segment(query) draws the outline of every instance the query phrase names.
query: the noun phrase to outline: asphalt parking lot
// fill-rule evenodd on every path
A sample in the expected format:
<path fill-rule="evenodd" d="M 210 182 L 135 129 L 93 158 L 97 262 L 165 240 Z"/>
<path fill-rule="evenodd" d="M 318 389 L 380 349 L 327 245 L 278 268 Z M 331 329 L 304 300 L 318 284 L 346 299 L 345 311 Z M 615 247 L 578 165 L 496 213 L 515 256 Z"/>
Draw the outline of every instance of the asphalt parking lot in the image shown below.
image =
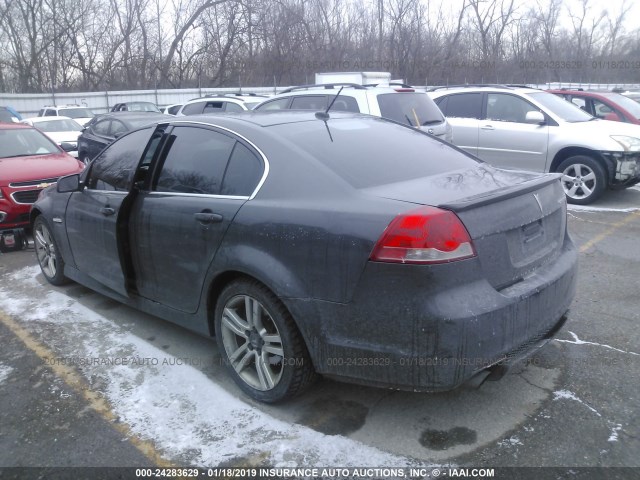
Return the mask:
<path fill-rule="evenodd" d="M 487 382 L 479 390 L 460 390 L 438 394 L 420 394 L 359 387 L 322 379 L 310 392 L 284 405 L 266 406 L 248 400 L 223 371 L 215 343 L 148 315 L 142 314 L 76 284 L 55 288 L 44 282 L 32 250 L 1 255 L 0 265 L 0 467 L 173 466 L 368 466 L 449 465 L 483 467 L 637 467 L 590 478 L 638 478 L 640 474 L 640 338 L 638 327 L 640 323 L 640 187 L 611 193 L 591 207 L 569 209 L 569 229 L 580 251 L 579 289 L 564 329 L 544 349 L 497 382 Z"/>

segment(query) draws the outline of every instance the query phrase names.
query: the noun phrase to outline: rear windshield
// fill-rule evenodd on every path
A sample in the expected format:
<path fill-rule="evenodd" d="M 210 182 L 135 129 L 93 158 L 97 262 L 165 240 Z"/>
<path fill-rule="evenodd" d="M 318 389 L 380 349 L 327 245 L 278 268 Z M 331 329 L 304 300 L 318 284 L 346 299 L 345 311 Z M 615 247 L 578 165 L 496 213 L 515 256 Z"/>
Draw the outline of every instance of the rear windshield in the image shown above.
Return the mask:
<path fill-rule="evenodd" d="M 379 94 L 377 97 L 381 112 L 381 116 L 395 121 L 413 126 L 421 126 L 438 124 L 444 121 L 443 115 L 439 109 L 426 93 L 397 92 L 393 93 Z"/>
<path fill-rule="evenodd" d="M 0 108 L 0 122 L 5 122 L 10 123 L 14 122 L 16 117 L 9 111 L 3 108 Z"/>
<path fill-rule="evenodd" d="M 365 188 L 420 178 L 477 165 L 477 161 L 464 154 L 420 131 L 373 117 L 366 118 L 334 118 L 326 122 L 316 121 L 282 124 L 271 127 L 277 129 L 279 134 L 303 150 L 308 152 L 355 188 Z"/>

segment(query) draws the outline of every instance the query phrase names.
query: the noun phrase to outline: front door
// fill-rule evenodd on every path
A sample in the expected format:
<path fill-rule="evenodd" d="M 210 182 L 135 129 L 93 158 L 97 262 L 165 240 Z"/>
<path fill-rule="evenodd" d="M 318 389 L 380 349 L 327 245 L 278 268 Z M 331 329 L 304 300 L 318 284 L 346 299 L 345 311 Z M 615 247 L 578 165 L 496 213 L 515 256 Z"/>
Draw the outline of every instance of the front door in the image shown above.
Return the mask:
<path fill-rule="evenodd" d="M 492 165 L 503 168 L 536 171 L 541 172 L 545 171 L 548 145 L 548 125 L 531 124 L 525 121 L 527 111 L 541 111 L 525 100 L 514 95 L 499 93 L 488 93 L 487 97 L 486 118 L 479 123 L 478 156 Z"/>
<path fill-rule="evenodd" d="M 82 191 L 73 193 L 68 203 L 65 217 L 66 227 L 75 265 L 79 270 L 105 286 L 122 295 L 128 296 L 128 272 L 121 241 L 126 232 L 128 210 L 136 195 L 132 187 L 134 174 L 144 149 L 154 129 L 148 128 L 124 136 L 105 150 L 93 162 L 85 179 L 85 187 Z"/>

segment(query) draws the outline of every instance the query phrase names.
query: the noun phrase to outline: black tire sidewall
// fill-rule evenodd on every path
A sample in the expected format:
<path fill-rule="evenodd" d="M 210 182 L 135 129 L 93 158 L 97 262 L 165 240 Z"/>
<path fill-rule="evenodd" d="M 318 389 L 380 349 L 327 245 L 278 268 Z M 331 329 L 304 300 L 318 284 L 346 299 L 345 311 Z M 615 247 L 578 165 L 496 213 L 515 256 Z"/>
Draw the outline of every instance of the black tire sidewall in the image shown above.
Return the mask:
<path fill-rule="evenodd" d="M 215 315 L 215 334 L 222 361 L 236 383 L 247 395 L 261 402 L 272 403 L 280 401 L 290 396 L 295 377 L 296 361 L 285 362 L 279 383 L 273 389 L 266 391 L 257 390 L 246 383 L 230 364 L 223 342 L 221 328 L 222 314 L 224 307 L 231 298 L 240 295 L 248 295 L 258 300 L 268 312 L 278 329 L 282 342 L 285 359 L 297 359 L 293 346 L 297 340 L 293 337 L 300 334 L 296 331 L 292 331 L 283 315 L 289 315 L 285 308 L 273 294 L 256 282 L 245 280 L 238 280 L 228 285 L 221 293 L 216 304 Z M 308 362 L 309 358 L 303 358 L 302 362 Z"/>
<path fill-rule="evenodd" d="M 570 165 L 577 164 L 583 164 L 592 169 L 596 176 L 596 182 L 595 187 L 591 194 L 587 197 L 582 199 L 573 199 L 568 196 L 566 196 L 568 203 L 580 205 L 586 205 L 591 203 L 598 199 L 603 194 L 606 189 L 607 183 L 607 174 L 602 164 L 592 157 L 584 155 L 576 155 L 568 158 L 559 164 L 557 171 L 562 174 Z"/>

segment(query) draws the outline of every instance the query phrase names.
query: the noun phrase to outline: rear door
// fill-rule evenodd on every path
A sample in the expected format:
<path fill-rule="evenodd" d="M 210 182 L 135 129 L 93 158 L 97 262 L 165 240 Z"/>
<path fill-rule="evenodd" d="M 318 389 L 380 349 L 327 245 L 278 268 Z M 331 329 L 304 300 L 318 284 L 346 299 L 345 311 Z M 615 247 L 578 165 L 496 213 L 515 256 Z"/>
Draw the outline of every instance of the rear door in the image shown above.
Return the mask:
<path fill-rule="evenodd" d="M 143 152 L 153 132 L 153 128 L 147 128 L 123 136 L 102 152 L 91 165 L 85 182 L 86 186 L 83 190 L 72 194 L 67 205 L 65 221 L 74 262 L 79 270 L 105 286 L 124 296 L 128 296 L 128 282 L 131 276 L 123 248 L 123 242 L 126 238 L 128 225 L 128 209 L 136 194 L 132 187 L 135 172 Z"/>
<path fill-rule="evenodd" d="M 482 93 L 459 93 L 437 98 L 436 103 L 447 119 L 453 130 L 453 143 L 459 147 L 474 155 L 478 155 L 479 122 L 482 115 Z"/>
<path fill-rule="evenodd" d="M 141 192 L 135 203 L 130 221 L 132 246 L 137 289 L 140 295 L 157 302 L 185 312 L 197 311 L 206 273 L 227 229 L 238 211 L 254 191 L 264 172 L 264 161 L 257 151 L 240 139 L 226 132 L 202 126 L 180 125 L 167 132 L 163 152 L 155 163 L 153 178 L 146 192 Z"/>
<path fill-rule="evenodd" d="M 486 119 L 479 122 L 478 148 L 477 156 L 493 165 L 504 168 L 511 168 L 541 172 L 545 171 L 548 145 L 548 127 L 546 123 L 542 125 L 525 122 L 527 111 L 540 111 L 536 106 L 517 96 L 505 93 L 487 93 Z"/>

